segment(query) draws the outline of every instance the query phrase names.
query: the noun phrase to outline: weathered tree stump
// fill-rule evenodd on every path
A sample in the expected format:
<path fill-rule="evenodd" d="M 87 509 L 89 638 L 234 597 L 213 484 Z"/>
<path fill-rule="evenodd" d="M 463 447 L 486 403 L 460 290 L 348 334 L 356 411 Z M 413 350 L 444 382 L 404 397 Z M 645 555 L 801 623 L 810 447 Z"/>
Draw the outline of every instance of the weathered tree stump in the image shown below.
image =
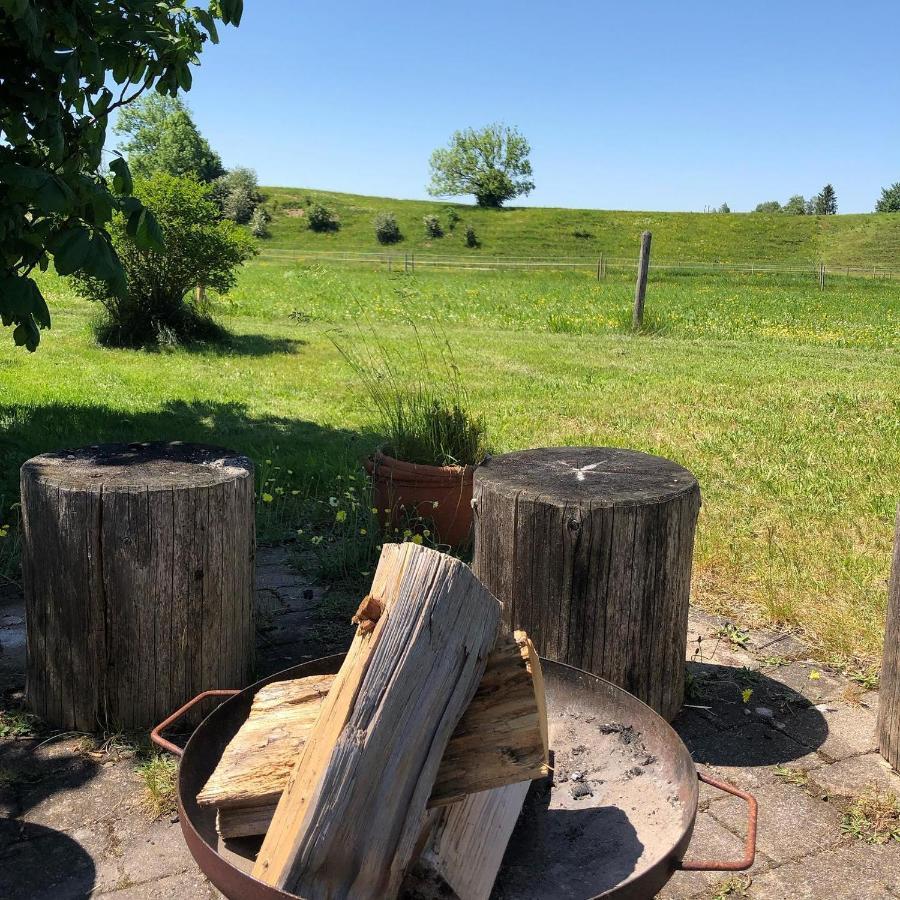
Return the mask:
<path fill-rule="evenodd" d="M 40 455 L 22 465 L 23 563 L 27 625 L 27 697 L 34 712 L 54 726 L 69 730 L 140 729 L 156 724 L 196 694 L 206 689 L 243 687 L 252 679 L 254 651 L 253 596 L 255 543 L 253 466 L 249 459 L 216 447 L 175 442 L 95 446 Z"/>
<path fill-rule="evenodd" d="M 888 599 L 882 669 L 879 692 L 878 739 L 881 754 L 895 770 L 900 770 L 900 505 L 896 514 L 893 556 L 888 591 Z"/>
<path fill-rule="evenodd" d="M 504 618 L 509 626 L 526 630 L 543 656 L 593 672 L 628 690 L 670 720 L 682 705 L 693 537 L 700 504 L 699 484 L 690 472 L 671 461 L 634 451 L 607 448 L 569 447 L 517 452 L 491 458 L 476 470 L 474 488 L 475 522 L 474 572 L 504 605 Z"/>

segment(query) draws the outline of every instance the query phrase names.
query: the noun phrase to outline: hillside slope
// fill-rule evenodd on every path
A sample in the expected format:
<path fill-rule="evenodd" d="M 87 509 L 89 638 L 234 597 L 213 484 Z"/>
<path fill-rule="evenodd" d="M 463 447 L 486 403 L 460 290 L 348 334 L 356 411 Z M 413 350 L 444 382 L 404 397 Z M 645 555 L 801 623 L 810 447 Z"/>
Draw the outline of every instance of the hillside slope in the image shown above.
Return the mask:
<path fill-rule="evenodd" d="M 815 217 L 737 213 L 727 214 L 640 212 L 524 207 L 492 210 L 445 202 L 389 199 L 305 189 L 268 187 L 263 189 L 273 210 L 272 237 L 263 244 L 266 248 L 289 250 L 339 250 L 376 251 L 385 249 L 375 239 L 372 221 L 377 212 L 392 211 L 398 219 L 404 239 L 391 249 L 399 253 L 484 254 L 494 256 L 584 256 L 633 257 L 637 252 L 640 232 L 648 228 L 654 234 L 654 256 L 658 261 L 727 262 L 763 261 L 788 264 L 811 264 L 820 260 L 834 264 L 900 267 L 900 214 L 864 214 Z M 309 203 L 322 203 L 338 215 L 342 224 L 338 232 L 320 234 L 308 230 L 304 213 Z M 428 214 L 437 214 L 446 230 L 444 238 L 427 239 L 421 219 Z M 465 225 L 472 224 L 481 246 L 475 250 L 465 247 Z M 453 207 L 461 218 L 454 231 L 447 230 L 447 210 Z"/>

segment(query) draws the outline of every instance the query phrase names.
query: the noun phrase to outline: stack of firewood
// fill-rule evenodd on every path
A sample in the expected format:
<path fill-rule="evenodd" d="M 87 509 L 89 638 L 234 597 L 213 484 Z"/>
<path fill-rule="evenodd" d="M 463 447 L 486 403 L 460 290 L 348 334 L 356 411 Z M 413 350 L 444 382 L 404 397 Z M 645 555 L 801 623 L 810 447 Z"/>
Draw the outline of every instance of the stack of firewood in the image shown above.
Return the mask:
<path fill-rule="evenodd" d="M 257 879 L 308 900 L 395 897 L 415 879 L 417 886 L 432 885 L 436 893 L 468 900 L 488 897 L 531 780 L 548 773 L 548 740 L 543 688 L 537 654 L 524 632 L 504 633 L 500 627 L 500 604 L 460 561 L 410 543 L 384 546 L 371 589 L 354 618 L 357 632 L 339 673 L 272 683 L 257 692 L 248 718 L 228 747 L 197 801 L 217 809 L 218 830 L 223 839 L 265 835 L 252 872 Z"/>

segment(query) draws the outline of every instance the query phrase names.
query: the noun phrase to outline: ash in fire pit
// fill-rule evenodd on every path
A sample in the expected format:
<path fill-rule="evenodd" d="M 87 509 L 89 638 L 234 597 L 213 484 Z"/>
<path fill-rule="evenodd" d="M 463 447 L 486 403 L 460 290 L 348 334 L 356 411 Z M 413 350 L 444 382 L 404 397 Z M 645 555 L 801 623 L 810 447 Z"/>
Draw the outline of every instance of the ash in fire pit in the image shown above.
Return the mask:
<path fill-rule="evenodd" d="M 552 713 L 549 724 L 554 776 L 533 785 L 506 854 L 492 897 L 500 900 L 528 897 L 582 899 L 609 890 L 670 852 L 684 830 L 684 811 L 674 786 L 634 725 L 602 721 L 569 707 Z"/>

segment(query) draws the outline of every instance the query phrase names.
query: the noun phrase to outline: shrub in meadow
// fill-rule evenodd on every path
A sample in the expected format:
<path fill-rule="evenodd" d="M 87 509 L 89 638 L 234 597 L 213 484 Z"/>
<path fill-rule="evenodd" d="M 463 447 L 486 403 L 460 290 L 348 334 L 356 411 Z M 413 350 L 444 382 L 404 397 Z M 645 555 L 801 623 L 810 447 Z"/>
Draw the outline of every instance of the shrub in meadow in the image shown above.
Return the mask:
<path fill-rule="evenodd" d="M 306 215 L 308 228 L 316 232 L 328 232 L 340 230 L 340 222 L 337 216 L 330 210 L 319 202 L 311 206 Z"/>
<path fill-rule="evenodd" d="M 74 276 L 75 288 L 85 297 L 102 305 L 105 314 L 95 323 L 95 334 L 100 343 L 110 346 L 139 348 L 145 346 L 225 338 L 225 332 L 193 298 L 194 290 L 199 285 L 225 294 L 234 284 L 236 267 L 256 253 L 251 237 L 232 221 L 220 220 L 208 186 L 188 178 L 159 174 L 145 180 L 135 180 L 134 193 L 154 215 L 162 232 L 163 242 L 161 250 L 140 250 L 130 236 L 126 218 L 119 213 L 114 217 L 108 229 L 125 274 L 123 281 L 111 283 L 95 277 Z"/>
<path fill-rule="evenodd" d="M 261 238 L 266 238 L 270 236 L 269 223 L 272 218 L 265 208 L 260 206 L 255 209 L 250 220 L 250 230 L 254 237 Z"/>
<path fill-rule="evenodd" d="M 474 228 L 471 224 L 467 224 L 465 231 L 465 237 L 466 247 L 475 248 L 481 246 Z"/>
<path fill-rule="evenodd" d="M 456 226 L 460 220 L 460 215 L 454 206 L 447 206 L 444 211 L 444 216 L 449 231 L 454 231 Z"/>
<path fill-rule="evenodd" d="M 374 221 L 375 235 L 380 244 L 391 244 L 399 242 L 402 238 L 400 228 L 395 215 L 391 212 L 382 212 L 377 215 Z"/>
<path fill-rule="evenodd" d="M 439 219 L 436 215 L 431 214 L 423 217 L 423 222 L 425 230 L 426 236 L 430 238 L 439 238 L 443 236 L 444 232 Z"/>
<path fill-rule="evenodd" d="M 255 170 L 243 167 L 236 167 L 217 179 L 213 184 L 211 198 L 219 207 L 223 218 L 229 219 L 240 224 L 247 224 L 263 198 L 259 191 Z"/>

